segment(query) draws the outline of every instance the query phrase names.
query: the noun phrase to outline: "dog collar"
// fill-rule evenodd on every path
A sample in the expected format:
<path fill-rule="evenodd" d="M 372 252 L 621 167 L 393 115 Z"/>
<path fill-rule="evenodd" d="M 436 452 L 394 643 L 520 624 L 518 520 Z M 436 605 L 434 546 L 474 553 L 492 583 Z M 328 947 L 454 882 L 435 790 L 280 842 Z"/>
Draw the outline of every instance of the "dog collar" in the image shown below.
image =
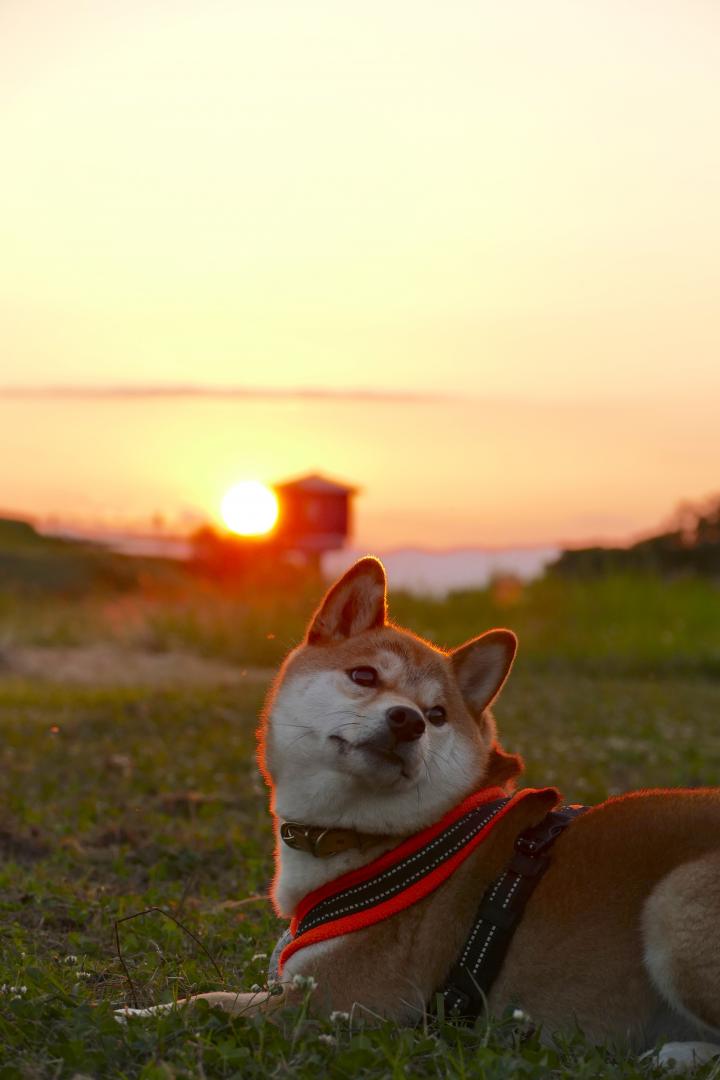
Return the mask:
<path fill-rule="evenodd" d="M 349 829 L 312 826 L 292 821 L 284 821 L 280 827 L 280 838 L 291 849 L 307 852 L 315 857 L 322 858 L 328 857 L 354 849 L 363 852 L 375 846 L 397 838 L 390 835 L 366 834 Z"/>
<path fill-rule="evenodd" d="M 525 789 L 508 797 L 500 787 L 477 791 L 429 827 L 406 839 L 365 866 L 342 875 L 309 894 L 298 905 L 290 926 L 290 939 L 281 952 L 278 965 L 279 974 L 292 954 L 305 946 L 368 927 L 385 919 L 416 903 L 437 889 L 490 833 L 496 824 L 513 808 L 528 796 L 543 793 L 559 798 L 555 789 Z"/>

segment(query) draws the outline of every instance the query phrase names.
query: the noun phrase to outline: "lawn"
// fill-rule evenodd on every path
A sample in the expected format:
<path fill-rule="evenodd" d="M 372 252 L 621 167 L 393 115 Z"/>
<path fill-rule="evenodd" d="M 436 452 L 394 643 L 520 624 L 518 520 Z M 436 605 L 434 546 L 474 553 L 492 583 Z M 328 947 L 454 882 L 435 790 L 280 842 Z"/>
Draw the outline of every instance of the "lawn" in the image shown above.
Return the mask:
<path fill-rule="evenodd" d="M 271 867 L 266 795 L 254 765 L 254 729 L 264 690 L 261 674 L 248 684 L 113 685 L 112 679 L 59 682 L 49 665 L 46 679 L 24 679 L 13 670 L 12 651 L 33 639 L 31 614 L 7 607 L 4 638 L 9 661 L 0 683 L 0 806 L 0 917 L 2 928 L 0 977 L 0 1078 L 107 1076 L 154 1078 L 255 1076 L 342 1077 L 606 1077 L 662 1075 L 648 1062 L 640 1064 L 587 1045 L 580 1034 L 551 1047 L 541 1045 L 531 1023 L 512 1020 L 466 1028 L 436 1024 L 415 1030 L 315 1022 L 302 1011 L 286 1014 L 279 1024 L 230 1018 L 203 1008 L 119 1026 L 112 1008 L 132 1000 L 151 1004 L 193 991 L 261 985 L 267 956 L 280 930 L 266 897 Z M 592 597 L 565 597 L 554 584 L 553 603 L 515 597 L 507 609 L 489 592 L 437 604 L 401 599 L 393 612 L 418 630 L 450 644 L 499 620 L 525 629 L 530 644 L 496 710 L 505 745 L 525 755 L 528 784 L 558 784 L 572 800 L 589 802 L 639 786 L 720 784 L 720 682 L 714 678 L 718 639 L 717 594 L 704 587 L 678 612 L 658 585 L 653 619 L 627 605 L 624 621 L 609 599 L 593 623 L 571 635 L 561 623 L 568 611 L 590 611 Z M 178 606 L 166 609 L 165 634 L 151 645 L 258 665 L 281 637 L 288 644 L 301 625 L 299 601 L 285 617 L 281 605 L 239 616 L 241 638 L 250 624 L 263 641 L 255 650 L 231 649 L 228 610 L 205 612 L 202 634 L 178 633 Z M 95 616 L 85 618 L 77 642 L 101 637 L 115 646 L 150 647 L 146 637 L 120 638 Z M 48 609 L 36 611 L 51 656 Z M 676 634 L 673 654 L 666 634 Z"/>
<path fill-rule="evenodd" d="M 615 576 L 597 580 L 564 580 L 549 576 L 526 585 L 502 578 L 486 589 L 453 593 L 448 600 L 420 598 L 400 593 L 391 595 L 391 617 L 440 645 L 450 648 L 492 626 L 510 625 L 521 636 L 520 664 L 540 671 L 563 670 L 601 675 L 705 675 L 720 678 L 720 584 L 705 579 L 688 577 L 665 581 L 648 576 Z M 51 594 L 33 593 L 19 601 L 17 592 L 2 588 L 0 575 L 0 656 L 18 646 L 80 646 L 102 642 L 159 653 L 179 649 L 204 657 L 222 658 L 243 666 L 275 666 L 300 636 L 322 588 L 318 581 L 272 591 L 265 587 L 235 589 L 194 579 L 174 583 L 149 577 L 139 590 L 92 592 L 68 602 Z"/>

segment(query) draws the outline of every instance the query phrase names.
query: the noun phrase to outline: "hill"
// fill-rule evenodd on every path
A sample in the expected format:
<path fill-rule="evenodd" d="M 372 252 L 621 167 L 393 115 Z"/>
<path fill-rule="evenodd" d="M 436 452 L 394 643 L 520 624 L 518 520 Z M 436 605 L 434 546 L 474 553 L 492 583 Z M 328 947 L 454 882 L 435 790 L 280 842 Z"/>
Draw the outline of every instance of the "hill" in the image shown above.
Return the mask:
<path fill-rule="evenodd" d="M 145 575 L 168 577 L 175 572 L 170 560 L 154 559 L 138 559 L 112 552 L 98 544 L 41 535 L 29 521 L 2 516 L 0 520 L 0 589 L 26 592 L 50 592 L 74 595 L 100 590 L 123 590 L 135 588 Z"/>

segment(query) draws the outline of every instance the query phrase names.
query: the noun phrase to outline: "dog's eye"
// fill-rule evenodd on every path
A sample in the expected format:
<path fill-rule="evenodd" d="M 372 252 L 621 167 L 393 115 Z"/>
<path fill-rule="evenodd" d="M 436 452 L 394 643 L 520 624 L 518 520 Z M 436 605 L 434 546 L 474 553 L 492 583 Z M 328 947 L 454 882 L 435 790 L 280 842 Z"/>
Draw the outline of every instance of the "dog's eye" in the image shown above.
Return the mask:
<path fill-rule="evenodd" d="M 372 687 L 377 685 L 378 681 L 378 673 L 373 667 L 367 666 L 362 666 L 349 670 L 348 674 L 352 681 L 359 685 L 366 687 Z"/>
<path fill-rule="evenodd" d="M 427 719 L 435 726 L 440 726 L 446 722 L 446 709 L 442 706 L 438 705 L 427 710 L 426 715 Z"/>

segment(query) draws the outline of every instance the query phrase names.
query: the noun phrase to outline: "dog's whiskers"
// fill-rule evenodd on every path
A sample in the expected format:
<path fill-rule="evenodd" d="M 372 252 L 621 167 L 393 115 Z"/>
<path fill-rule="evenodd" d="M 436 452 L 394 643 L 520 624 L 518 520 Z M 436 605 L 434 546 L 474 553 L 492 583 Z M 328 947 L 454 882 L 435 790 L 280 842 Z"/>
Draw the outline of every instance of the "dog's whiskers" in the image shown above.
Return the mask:
<path fill-rule="evenodd" d="M 355 710 L 346 707 L 342 709 L 329 711 L 324 714 L 325 717 L 330 718 L 337 716 L 350 716 L 358 718 L 363 718 L 363 716 Z"/>
<path fill-rule="evenodd" d="M 310 730 L 305 732 L 291 741 L 289 748 L 293 747 L 299 742 L 303 739 L 308 737 L 312 732 Z"/>
<path fill-rule="evenodd" d="M 447 766 L 450 766 L 451 764 L 450 760 L 440 753 L 438 750 L 428 747 L 427 751 L 430 756 L 434 758 L 437 757 L 441 761 Z"/>

